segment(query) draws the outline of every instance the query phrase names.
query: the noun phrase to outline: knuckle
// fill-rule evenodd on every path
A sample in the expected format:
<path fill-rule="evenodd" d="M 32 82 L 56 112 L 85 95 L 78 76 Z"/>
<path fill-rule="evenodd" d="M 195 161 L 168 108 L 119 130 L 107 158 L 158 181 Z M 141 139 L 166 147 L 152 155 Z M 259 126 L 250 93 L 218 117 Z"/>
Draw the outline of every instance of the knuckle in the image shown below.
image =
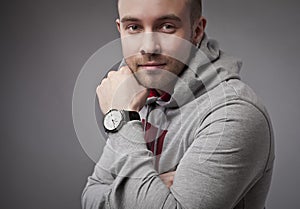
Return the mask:
<path fill-rule="evenodd" d="M 100 84 L 100 86 L 102 86 L 109 81 L 108 80 L 107 78 L 106 78 L 102 80 Z"/>
<path fill-rule="evenodd" d="M 96 87 L 96 93 L 100 93 L 102 90 L 106 85 L 108 81 L 108 79 L 106 78 L 104 79 L 99 83 L 101 84 Z"/>
<path fill-rule="evenodd" d="M 112 70 L 108 72 L 107 76 L 108 78 L 111 77 L 117 73 L 117 71 L 113 70 Z"/>
<path fill-rule="evenodd" d="M 124 66 L 122 67 L 121 67 L 119 71 L 123 73 L 130 73 L 131 72 L 128 66 Z"/>
<path fill-rule="evenodd" d="M 98 85 L 96 89 L 96 93 L 100 93 L 101 89 L 101 85 Z"/>
<path fill-rule="evenodd" d="M 121 67 L 119 71 L 121 72 L 125 71 L 127 67 L 126 66 L 122 66 L 124 67 Z"/>

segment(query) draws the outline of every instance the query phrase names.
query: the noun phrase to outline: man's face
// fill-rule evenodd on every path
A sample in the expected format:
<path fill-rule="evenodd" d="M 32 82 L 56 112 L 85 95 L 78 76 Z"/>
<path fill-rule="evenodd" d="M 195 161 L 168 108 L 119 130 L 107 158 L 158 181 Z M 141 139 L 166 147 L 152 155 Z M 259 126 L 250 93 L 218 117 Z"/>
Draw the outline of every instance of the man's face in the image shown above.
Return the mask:
<path fill-rule="evenodd" d="M 195 44 L 196 40 L 191 23 L 190 14 L 190 6 L 187 0 L 119 0 L 118 6 L 120 19 L 116 20 L 121 35 L 123 52 L 126 62 L 129 67 L 135 74 L 138 81 L 147 88 L 156 88 L 163 90 L 164 86 L 172 81 L 184 68 L 189 56 L 191 48 L 191 43 Z"/>

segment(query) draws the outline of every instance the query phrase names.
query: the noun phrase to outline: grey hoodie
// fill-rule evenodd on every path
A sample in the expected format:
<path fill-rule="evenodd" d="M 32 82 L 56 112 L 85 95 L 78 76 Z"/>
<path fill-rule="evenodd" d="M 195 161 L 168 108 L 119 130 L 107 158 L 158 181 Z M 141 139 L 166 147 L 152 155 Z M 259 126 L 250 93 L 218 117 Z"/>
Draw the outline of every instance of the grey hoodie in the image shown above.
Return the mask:
<path fill-rule="evenodd" d="M 140 114 L 144 121 L 132 121 L 123 126 L 119 132 L 110 134 L 102 155 L 87 183 L 82 195 L 82 208 L 87 209 L 105 208 L 124 209 L 156 209 L 160 208 L 211 209 L 263 209 L 269 188 L 272 174 L 274 155 L 274 146 L 272 128 L 267 112 L 253 91 L 239 79 L 239 73 L 241 63 L 223 53 L 218 47 L 215 41 L 211 41 L 205 36 L 200 47 L 190 61 L 189 68 L 184 71 L 175 85 L 171 99 L 167 101 L 154 97 L 148 99 L 145 107 L 141 110 Z M 159 174 L 177 170 L 172 187 L 167 188 L 160 178 Z"/>

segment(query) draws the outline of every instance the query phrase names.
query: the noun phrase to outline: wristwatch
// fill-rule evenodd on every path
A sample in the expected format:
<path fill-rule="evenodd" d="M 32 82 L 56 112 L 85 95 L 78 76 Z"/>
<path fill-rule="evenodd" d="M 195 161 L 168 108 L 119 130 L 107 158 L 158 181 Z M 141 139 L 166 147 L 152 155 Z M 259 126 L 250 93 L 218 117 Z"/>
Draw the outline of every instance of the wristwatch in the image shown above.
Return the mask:
<path fill-rule="evenodd" d="M 111 109 L 110 111 L 105 114 L 103 120 L 103 124 L 105 131 L 109 133 L 109 132 L 113 133 L 118 131 L 125 123 L 134 120 L 140 120 L 139 112 L 122 110 Z"/>

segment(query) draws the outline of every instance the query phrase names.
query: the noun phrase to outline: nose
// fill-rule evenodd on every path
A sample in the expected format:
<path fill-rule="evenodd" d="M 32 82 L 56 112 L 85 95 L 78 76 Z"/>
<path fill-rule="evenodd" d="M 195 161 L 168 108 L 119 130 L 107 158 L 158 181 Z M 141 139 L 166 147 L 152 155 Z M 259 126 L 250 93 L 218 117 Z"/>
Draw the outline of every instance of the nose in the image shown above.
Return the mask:
<path fill-rule="evenodd" d="M 150 32 L 149 33 L 145 33 L 143 38 L 140 50 L 140 52 L 142 55 L 149 54 L 160 54 L 161 52 L 161 48 L 158 35 L 156 33 Z"/>

